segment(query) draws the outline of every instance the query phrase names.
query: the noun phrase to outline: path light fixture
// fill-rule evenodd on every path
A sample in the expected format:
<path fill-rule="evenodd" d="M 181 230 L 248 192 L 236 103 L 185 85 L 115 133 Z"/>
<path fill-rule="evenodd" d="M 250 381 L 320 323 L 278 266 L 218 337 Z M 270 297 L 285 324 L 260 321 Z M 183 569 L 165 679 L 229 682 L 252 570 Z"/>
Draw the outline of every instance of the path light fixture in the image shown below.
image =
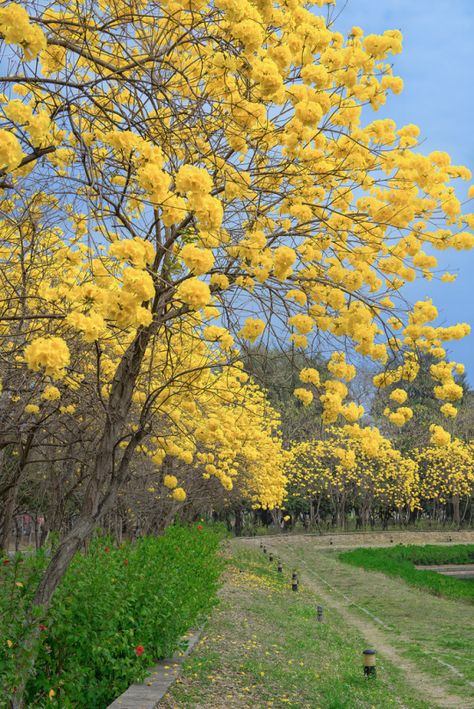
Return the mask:
<path fill-rule="evenodd" d="M 294 571 L 292 575 L 292 590 L 295 592 L 299 591 L 298 590 L 298 582 L 297 573 Z"/>
<path fill-rule="evenodd" d="M 317 618 L 318 622 L 322 622 L 323 620 L 323 607 L 319 605 L 317 607 Z"/>
<path fill-rule="evenodd" d="M 333 545 L 333 541 L 334 540 L 330 539 L 329 544 L 332 545 Z"/>
<path fill-rule="evenodd" d="M 363 651 L 364 667 L 364 676 L 367 678 L 376 678 L 376 651 L 372 649 L 367 649 Z"/>
<path fill-rule="evenodd" d="M 273 560 L 273 555 L 271 551 L 269 554 L 269 561 L 272 562 Z"/>
<path fill-rule="evenodd" d="M 263 553 L 266 554 L 267 552 L 267 550 L 265 546 L 263 548 Z"/>
<path fill-rule="evenodd" d="M 282 565 L 281 561 L 278 561 L 278 566 L 277 571 L 280 573 L 284 572 L 283 571 Z"/>

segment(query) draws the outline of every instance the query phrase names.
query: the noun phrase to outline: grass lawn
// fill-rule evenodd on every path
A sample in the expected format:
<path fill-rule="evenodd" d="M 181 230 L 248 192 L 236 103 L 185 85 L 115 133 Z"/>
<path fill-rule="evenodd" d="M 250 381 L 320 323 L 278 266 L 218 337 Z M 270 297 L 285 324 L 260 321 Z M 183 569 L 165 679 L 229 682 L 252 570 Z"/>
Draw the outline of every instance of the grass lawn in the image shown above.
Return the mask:
<path fill-rule="evenodd" d="M 461 599 L 474 604 L 474 582 L 446 576 L 431 570 L 416 570 L 415 564 L 423 565 L 436 564 L 459 564 L 474 563 L 474 544 L 467 545 L 440 546 L 430 545 L 423 546 L 409 545 L 401 545 L 388 549 L 356 549 L 342 553 L 338 556 L 342 561 L 374 571 L 379 571 L 392 576 L 398 576 L 409 584 L 426 590 L 433 594 L 455 599 Z"/>
<path fill-rule="evenodd" d="M 364 679 L 362 668 L 362 651 L 368 644 L 358 629 L 348 625 L 344 616 L 331 607 L 326 609 L 324 623 L 316 622 L 315 607 L 322 598 L 303 582 L 298 593 L 292 592 L 290 582 L 292 568 L 285 563 L 283 574 L 277 574 L 275 563 L 270 563 L 256 547 L 234 542 L 229 547 L 231 556 L 221 595 L 221 604 L 212 614 L 199 644 L 184 666 L 184 673 L 159 705 L 159 709 L 219 709 L 279 707 L 298 709 L 431 709 L 438 706 L 422 698 L 414 688 L 407 683 L 405 675 L 382 655 L 378 659 L 378 677 L 376 681 Z"/>
<path fill-rule="evenodd" d="M 411 586 L 401 579 L 341 562 L 338 550 L 317 548 L 309 538 L 266 543 L 285 560 L 298 568 L 306 585 L 322 597 L 331 609 L 344 615 L 347 624 L 358 629 L 373 646 L 403 669 L 408 680 L 423 692 L 432 707 L 439 706 L 474 709 L 474 615 L 471 607 L 463 600 L 435 596 L 424 589 Z M 384 553 L 389 554 L 392 549 L 386 548 Z"/>

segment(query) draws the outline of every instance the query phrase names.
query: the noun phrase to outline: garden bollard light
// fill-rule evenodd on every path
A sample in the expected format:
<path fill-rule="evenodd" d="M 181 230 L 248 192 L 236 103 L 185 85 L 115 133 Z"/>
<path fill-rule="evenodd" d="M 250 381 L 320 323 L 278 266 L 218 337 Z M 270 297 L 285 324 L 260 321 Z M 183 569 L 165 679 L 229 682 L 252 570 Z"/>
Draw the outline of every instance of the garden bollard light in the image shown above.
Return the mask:
<path fill-rule="evenodd" d="M 298 591 L 298 582 L 297 573 L 295 572 L 293 572 L 292 577 L 292 589 L 294 592 Z"/>
<path fill-rule="evenodd" d="M 267 552 L 265 545 L 263 548 L 263 553 L 266 554 Z"/>
<path fill-rule="evenodd" d="M 376 678 L 376 659 L 375 654 L 376 654 L 375 650 L 371 649 L 367 649 L 363 651 L 364 661 L 364 674 L 366 678 Z"/>
<path fill-rule="evenodd" d="M 278 569 L 277 569 L 279 573 L 282 573 L 283 571 L 282 564 L 280 560 L 278 563 Z"/>
<path fill-rule="evenodd" d="M 272 562 L 273 560 L 273 555 L 270 551 L 269 556 L 269 561 Z"/>
<path fill-rule="evenodd" d="M 318 622 L 322 622 L 323 620 L 323 607 L 319 605 L 317 607 L 317 618 Z"/>

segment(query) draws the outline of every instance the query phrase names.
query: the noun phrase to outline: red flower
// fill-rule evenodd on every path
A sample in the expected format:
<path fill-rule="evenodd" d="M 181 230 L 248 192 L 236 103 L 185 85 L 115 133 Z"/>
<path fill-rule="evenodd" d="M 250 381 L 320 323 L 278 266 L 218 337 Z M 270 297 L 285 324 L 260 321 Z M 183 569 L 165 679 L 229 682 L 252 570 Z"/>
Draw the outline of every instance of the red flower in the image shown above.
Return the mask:
<path fill-rule="evenodd" d="M 41 631 L 45 631 L 47 629 L 45 625 L 41 624 L 38 626 Z"/>
<path fill-rule="evenodd" d="M 3 565 L 6 565 L 10 563 L 10 560 L 8 559 L 3 559 Z"/>
<path fill-rule="evenodd" d="M 200 532 L 203 528 L 203 527 L 200 523 L 197 527 L 197 528 Z"/>
<path fill-rule="evenodd" d="M 107 553 L 111 550 L 110 549 L 108 546 L 104 548 L 104 552 Z"/>
<path fill-rule="evenodd" d="M 142 656 L 145 651 L 144 647 L 140 645 L 135 648 L 135 652 L 137 656 Z"/>
<path fill-rule="evenodd" d="M 128 559 L 124 559 L 123 563 L 126 567 L 129 563 Z"/>

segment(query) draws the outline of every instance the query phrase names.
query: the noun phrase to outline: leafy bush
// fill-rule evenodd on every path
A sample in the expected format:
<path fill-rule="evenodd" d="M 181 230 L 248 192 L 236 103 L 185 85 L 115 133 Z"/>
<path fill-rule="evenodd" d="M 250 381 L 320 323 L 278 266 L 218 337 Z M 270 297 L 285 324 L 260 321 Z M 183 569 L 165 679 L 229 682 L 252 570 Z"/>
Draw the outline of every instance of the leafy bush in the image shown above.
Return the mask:
<path fill-rule="evenodd" d="M 458 599 L 474 602 L 474 583 L 461 579 L 446 576 L 434 571 L 416 569 L 415 565 L 474 563 L 474 545 L 434 546 L 399 545 L 390 549 L 382 548 L 357 549 L 339 554 L 339 558 L 344 562 L 370 570 L 379 571 L 386 574 L 399 577 L 411 585 L 424 589 L 433 594 Z"/>
<path fill-rule="evenodd" d="M 157 659 L 170 656 L 177 646 L 180 637 L 207 613 L 215 601 L 222 561 L 218 553 L 219 534 L 200 525 L 192 528 L 170 527 L 162 537 L 150 537 L 115 548 L 110 541 L 95 540 L 87 554 L 77 555 L 56 593 L 47 618 L 41 621 L 40 648 L 35 673 L 28 683 L 26 701 L 28 707 L 47 707 L 102 709 L 133 682 L 143 680 L 148 667 Z M 11 641 L 2 643 L 0 662 L 0 682 L 4 692 L 10 692 L 15 683 L 14 670 L 15 651 L 32 630 L 25 627 L 26 608 L 41 569 L 48 562 L 43 555 L 22 560 L 18 558 L 2 568 L 0 603 L 2 636 Z"/>

